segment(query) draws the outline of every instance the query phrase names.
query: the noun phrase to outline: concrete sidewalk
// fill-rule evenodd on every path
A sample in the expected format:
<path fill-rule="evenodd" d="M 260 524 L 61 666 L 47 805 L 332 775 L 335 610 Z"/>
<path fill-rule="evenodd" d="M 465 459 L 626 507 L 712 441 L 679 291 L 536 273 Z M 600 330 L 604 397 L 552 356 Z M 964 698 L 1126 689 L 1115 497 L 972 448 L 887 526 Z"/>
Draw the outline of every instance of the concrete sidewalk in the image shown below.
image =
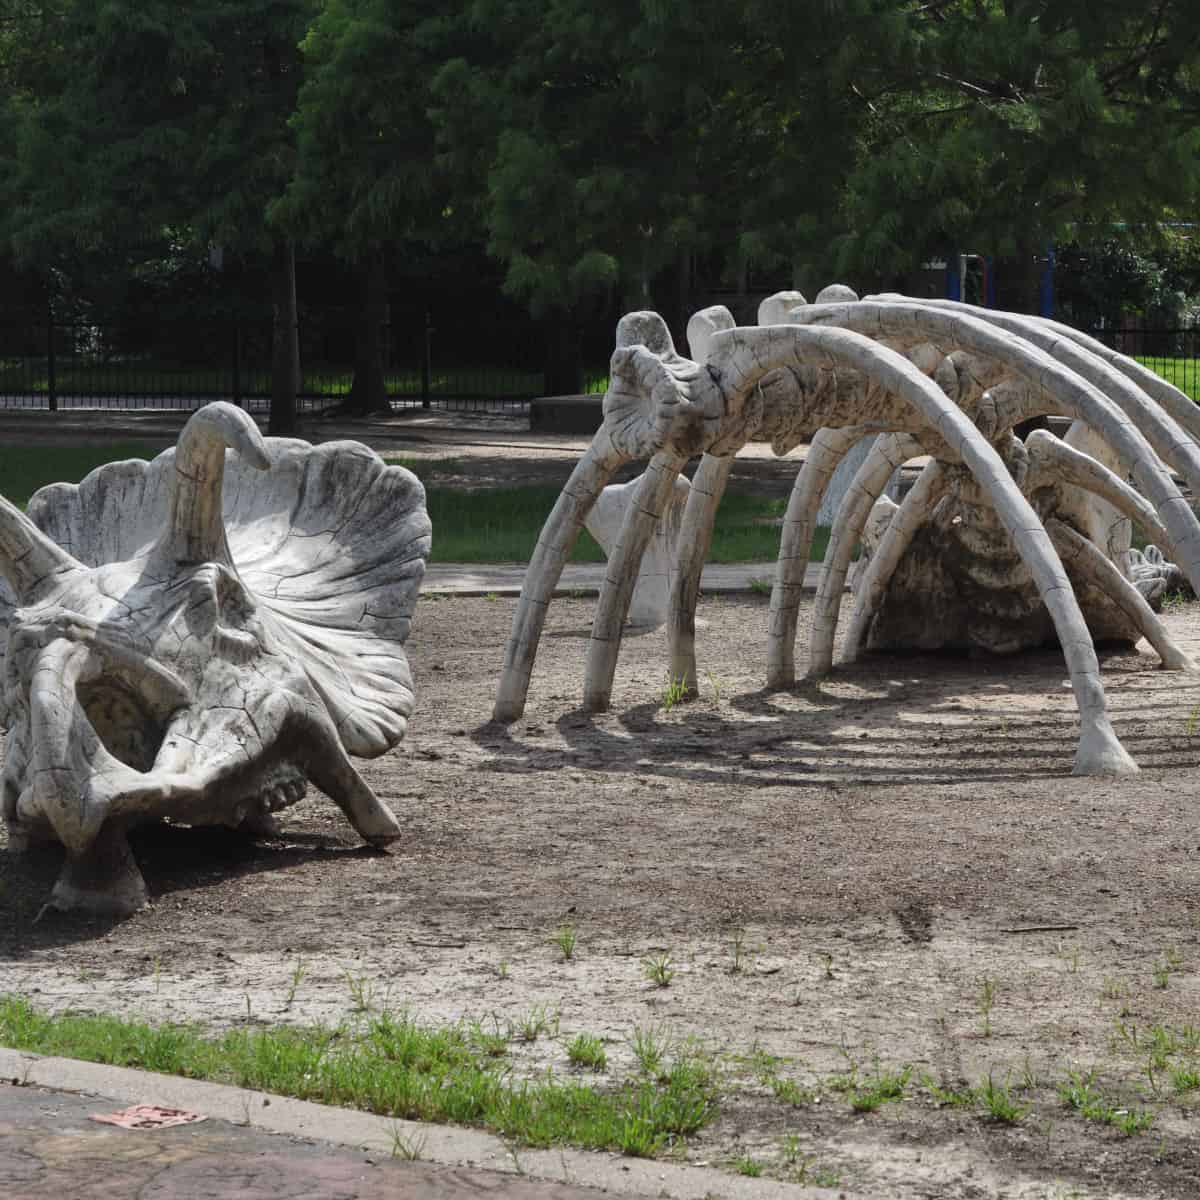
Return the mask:
<path fill-rule="evenodd" d="M 422 587 L 423 592 L 471 596 L 489 595 L 510 596 L 519 594 L 526 569 L 523 565 L 493 564 L 435 564 L 427 568 Z M 774 562 L 711 565 L 705 565 L 701 583 L 702 591 L 710 594 L 751 592 L 759 589 L 752 584 L 760 580 L 768 591 L 776 573 Z M 558 596 L 579 595 L 590 596 L 597 595 L 604 579 L 606 564 L 567 564 L 554 594 Z M 811 562 L 806 571 L 804 591 L 816 592 L 823 566 Z"/>
<path fill-rule="evenodd" d="M 658 1159 L 632 1159 L 615 1154 L 560 1148 L 541 1150 L 513 1148 L 496 1135 L 477 1129 L 392 1119 L 230 1086 L 0 1048 L 0 1154 L 0 1195 L 15 1200 L 324 1200 L 464 1200 L 486 1194 L 500 1200 L 594 1200 L 602 1194 L 681 1200 L 800 1200 L 838 1195 L 855 1200 L 844 1188 L 833 1192 Z M 205 1117 L 202 1122 L 157 1130 L 130 1130 L 92 1121 L 93 1114 L 111 1114 L 137 1103 L 187 1110 Z"/>
<path fill-rule="evenodd" d="M 269 1133 L 219 1120 L 151 1131 L 131 1131 L 92 1121 L 90 1116 L 114 1111 L 113 1103 L 37 1088 L 0 1085 L 0 1194 L 20 1200 L 283 1200 L 466 1200 L 485 1193 L 499 1200 L 596 1200 L 600 1190 L 464 1168 L 442 1166 Z"/>

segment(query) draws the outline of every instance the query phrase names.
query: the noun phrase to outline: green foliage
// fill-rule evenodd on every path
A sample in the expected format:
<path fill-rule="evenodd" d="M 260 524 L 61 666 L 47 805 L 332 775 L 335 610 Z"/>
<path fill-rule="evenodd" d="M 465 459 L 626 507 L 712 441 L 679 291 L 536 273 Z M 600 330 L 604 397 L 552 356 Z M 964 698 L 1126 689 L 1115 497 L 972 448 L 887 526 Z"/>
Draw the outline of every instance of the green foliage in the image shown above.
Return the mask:
<path fill-rule="evenodd" d="M 566 1050 L 569 1060 L 573 1065 L 599 1072 L 605 1070 L 607 1065 L 607 1055 L 601 1038 L 581 1032 L 567 1043 Z"/>
<path fill-rule="evenodd" d="M 105 1016 L 75 1015 L 49 1016 L 18 997 L 0 997 L 0 1045 L 222 1082 L 407 1119 L 478 1125 L 523 1144 L 537 1146 L 565 1144 L 651 1156 L 673 1139 L 694 1134 L 717 1115 L 717 1090 L 711 1071 L 693 1056 L 681 1055 L 656 1079 L 645 1078 L 603 1092 L 581 1081 L 543 1076 L 534 1081 L 513 1080 L 503 1058 L 478 1045 L 469 1026 L 425 1026 L 404 1013 L 384 1013 L 351 1027 L 239 1029 L 215 1035 L 192 1026 L 152 1026 Z"/>
<path fill-rule="evenodd" d="M 119 242 L 135 246 L 164 227 L 190 227 L 200 241 L 263 250 L 270 242 L 265 210 L 289 180 L 293 158 L 288 120 L 294 108 L 299 71 L 297 45 L 315 11 L 317 0 L 244 0 L 236 5 L 210 0 L 181 6 L 164 0 L 73 0 L 62 5 L 56 26 L 58 53 L 50 73 L 16 111 L 14 169 L 6 178 L 5 231 L 19 255 L 46 260 L 70 247 Z"/>
<path fill-rule="evenodd" d="M 1171 205 L 1190 206 L 1197 183 L 1197 131 L 1191 115 L 1200 80 L 1195 68 L 1200 35 L 1200 12 L 1186 0 L 1169 0 L 1151 10 L 1110 0 L 1036 0 L 1018 4 L 954 0 L 933 5 L 907 5 L 895 50 L 865 66 L 864 99 L 881 99 L 867 147 L 850 182 L 848 210 L 852 232 L 842 244 L 843 261 L 902 268 L 935 248 L 954 246 L 1010 256 L 1042 249 L 1049 238 L 1118 221 L 1156 222 Z"/>
<path fill-rule="evenodd" d="M 286 234 L 358 261 L 388 243 L 408 257 L 482 243 L 503 268 L 506 289 L 536 313 L 587 319 L 620 304 L 674 309 L 694 268 L 713 287 L 733 287 L 756 275 L 816 289 L 837 271 L 867 287 L 953 248 L 1029 260 L 1052 240 L 1076 239 L 1102 279 L 1071 302 L 1106 315 L 1143 297 L 1149 312 L 1176 312 L 1200 273 L 1188 239 L 1151 255 L 1142 231 L 1193 211 L 1200 175 L 1200 8 L 1188 0 L 1139 5 L 1120 0 L 860 0 L 795 5 L 711 0 L 543 0 L 467 0 L 449 5 L 420 0 L 61 0 L 56 5 L 0 3 L 0 96 L 0 240 L 23 261 L 60 272 L 178 255 L 195 266 L 211 243 L 252 255 Z M 1064 282 L 1069 285 L 1074 251 L 1063 251 Z M 1117 222 L 1128 246 L 1110 242 Z"/>

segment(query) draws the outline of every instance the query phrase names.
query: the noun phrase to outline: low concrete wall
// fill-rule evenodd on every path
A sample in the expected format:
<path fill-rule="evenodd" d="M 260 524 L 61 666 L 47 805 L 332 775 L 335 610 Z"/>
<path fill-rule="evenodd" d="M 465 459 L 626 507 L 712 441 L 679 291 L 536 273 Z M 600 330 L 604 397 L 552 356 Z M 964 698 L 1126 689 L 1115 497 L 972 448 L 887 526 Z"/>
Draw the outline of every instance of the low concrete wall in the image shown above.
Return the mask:
<path fill-rule="evenodd" d="M 599 394 L 541 397 L 530 402 L 530 430 L 550 433 L 593 434 L 599 429 L 603 418 L 603 396 Z"/>

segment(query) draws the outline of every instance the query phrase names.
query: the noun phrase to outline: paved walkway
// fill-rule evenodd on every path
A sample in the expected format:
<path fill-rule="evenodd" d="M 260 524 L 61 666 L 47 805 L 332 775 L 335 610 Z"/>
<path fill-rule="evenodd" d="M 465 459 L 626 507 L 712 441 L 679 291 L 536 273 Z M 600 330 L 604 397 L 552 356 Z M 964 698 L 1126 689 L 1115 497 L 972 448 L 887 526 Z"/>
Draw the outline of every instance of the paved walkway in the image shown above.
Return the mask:
<path fill-rule="evenodd" d="M 131 1131 L 92 1121 L 91 1114 L 111 1113 L 121 1106 L 110 1101 L 9 1084 L 0 1085 L 0 1194 L 16 1200 L 249 1200 L 459 1200 L 487 1195 L 502 1200 L 597 1200 L 599 1190 L 462 1167 L 442 1166 L 292 1138 L 218 1120 L 152 1131 Z"/>
<path fill-rule="evenodd" d="M 678 1200 L 802 1200 L 835 1194 L 698 1166 L 565 1148 L 515 1150 L 496 1135 L 477 1129 L 393 1119 L 219 1084 L 0 1049 L 0 1197 L 23 1200 L 462 1200 L 485 1195 L 501 1200 L 596 1200 L 602 1194 L 650 1200 L 669 1195 Z M 201 1122 L 154 1130 L 131 1130 L 91 1120 L 137 1104 L 180 1109 L 205 1117 Z M 844 1200 L 856 1199 L 841 1188 Z"/>
<path fill-rule="evenodd" d="M 494 564 L 432 564 L 427 568 L 422 590 L 426 592 L 472 596 L 491 595 L 509 596 L 519 594 L 526 567 L 518 565 Z M 775 565 L 772 561 L 763 563 L 711 564 L 704 567 L 701 589 L 709 594 L 746 592 L 759 590 L 755 580 L 768 589 L 774 577 Z M 604 579 L 605 564 L 567 564 L 555 592 L 556 596 L 597 594 Z M 821 564 L 809 564 L 804 585 L 806 591 L 815 591 L 819 581 Z"/>

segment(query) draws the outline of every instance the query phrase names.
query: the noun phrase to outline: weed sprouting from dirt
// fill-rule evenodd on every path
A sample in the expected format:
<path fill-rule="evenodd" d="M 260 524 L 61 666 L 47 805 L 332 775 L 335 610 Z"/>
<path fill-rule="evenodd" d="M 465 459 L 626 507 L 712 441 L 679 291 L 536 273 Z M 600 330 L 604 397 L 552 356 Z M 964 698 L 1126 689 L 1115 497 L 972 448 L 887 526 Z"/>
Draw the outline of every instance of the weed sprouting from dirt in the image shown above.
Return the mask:
<path fill-rule="evenodd" d="M 990 1071 L 986 1078 L 975 1090 L 975 1097 L 989 1118 L 1000 1123 L 1009 1124 L 1018 1124 L 1030 1110 L 1032 1106 L 1027 1103 L 1017 1102 L 1006 1080 L 1003 1084 L 996 1083 Z"/>
<path fill-rule="evenodd" d="M 996 980 L 984 977 L 980 982 L 979 1009 L 982 1021 L 982 1033 L 985 1038 L 991 1037 L 993 1032 L 992 1015 L 995 1003 L 997 985 Z"/>
<path fill-rule="evenodd" d="M 603 1071 L 607 1068 L 607 1055 L 602 1039 L 596 1036 L 580 1032 L 565 1046 L 569 1061 L 574 1065 L 598 1072 Z"/>
<path fill-rule="evenodd" d="M 559 1025 L 559 1014 L 545 1005 L 537 1005 L 522 1017 L 518 1018 L 509 1028 L 509 1036 L 511 1040 L 527 1043 L 536 1042 L 541 1035 L 557 1036 Z"/>
<path fill-rule="evenodd" d="M 289 1011 L 294 1003 L 298 991 L 307 973 L 307 968 L 302 959 L 297 961 L 293 968 L 283 1006 L 284 1011 Z"/>
<path fill-rule="evenodd" d="M 741 974 L 745 968 L 745 942 L 746 932 L 744 928 L 738 927 L 733 930 L 731 936 L 730 954 L 731 958 L 729 970 L 731 974 Z"/>
<path fill-rule="evenodd" d="M 375 985 L 364 975 L 355 976 L 348 969 L 343 972 L 349 994 L 353 1013 L 366 1013 L 371 1009 L 375 1001 Z"/>
<path fill-rule="evenodd" d="M 676 970 L 672 962 L 669 952 L 663 952 L 648 957 L 642 961 L 643 974 L 653 984 L 658 987 L 665 988 L 670 985 L 676 974 Z"/>
<path fill-rule="evenodd" d="M 1130 1136 L 1145 1132 L 1154 1122 L 1154 1113 L 1119 1105 L 1105 1097 L 1096 1086 L 1094 1072 L 1084 1073 L 1077 1071 L 1070 1071 L 1057 1090 L 1063 1103 L 1085 1119 L 1109 1125 Z"/>
<path fill-rule="evenodd" d="M 427 1141 L 426 1137 L 420 1134 L 407 1136 L 396 1126 L 391 1130 L 392 1140 L 391 1157 L 405 1161 L 419 1161 L 424 1157 Z"/>
<path fill-rule="evenodd" d="M 671 1045 L 671 1039 L 662 1029 L 651 1027 L 635 1027 L 630 1040 L 630 1046 L 639 1069 L 643 1074 L 652 1078 L 658 1075 Z"/>
<path fill-rule="evenodd" d="M 577 934 L 574 926 L 569 924 L 560 927 L 550 941 L 560 950 L 564 960 L 572 960 L 577 944 Z"/>

